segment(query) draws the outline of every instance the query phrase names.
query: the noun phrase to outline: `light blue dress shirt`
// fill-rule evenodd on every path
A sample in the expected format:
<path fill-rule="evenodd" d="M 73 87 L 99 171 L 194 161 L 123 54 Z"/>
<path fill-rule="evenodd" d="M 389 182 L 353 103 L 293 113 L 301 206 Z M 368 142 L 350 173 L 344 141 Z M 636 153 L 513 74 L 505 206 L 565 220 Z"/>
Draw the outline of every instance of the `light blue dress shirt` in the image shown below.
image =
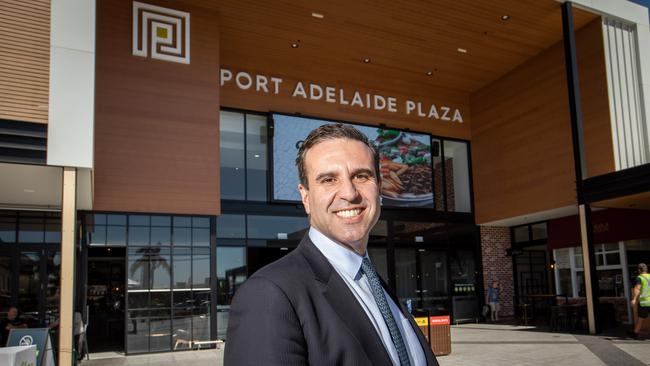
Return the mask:
<path fill-rule="evenodd" d="M 311 240 L 342 278 L 368 316 L 375 329 L 379 335 L 394 365 L 400 365 L 398 353 L 393 343 L 387 326 L 372 294 L 368 280 L 361 270 L 361 265 L 364 257 L 349 249 L 333 241 L 312 226 L 309 231 L 309 236 Z M 403 315 L 399 308 L 384 289 L 384 294 L 399 329 L 406 344 L 411 365 L 416 366 L 426 366 L 426 359 L 418 338 L 408 319 Z"/>

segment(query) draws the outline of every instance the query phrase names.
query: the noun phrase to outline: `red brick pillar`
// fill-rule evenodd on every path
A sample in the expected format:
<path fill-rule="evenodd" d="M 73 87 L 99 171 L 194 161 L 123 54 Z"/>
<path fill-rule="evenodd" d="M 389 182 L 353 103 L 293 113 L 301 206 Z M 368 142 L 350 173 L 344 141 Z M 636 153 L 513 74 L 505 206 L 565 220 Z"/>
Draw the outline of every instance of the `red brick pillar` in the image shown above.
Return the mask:
<path fill-rule="evenodd" d="M 513 279 L 512 257 L 506 255 L 507 248 L 511 248 L 510 229 L 506 227 L 500 227 L 480 226 L 481 244 L 484 284 L 486 290 L 492 283 L 495 279 L 501 283 L 501 292 L 500 301 L 501 307 L 500 316 L 514 316 L 513 301 L 514 292 Z"/>

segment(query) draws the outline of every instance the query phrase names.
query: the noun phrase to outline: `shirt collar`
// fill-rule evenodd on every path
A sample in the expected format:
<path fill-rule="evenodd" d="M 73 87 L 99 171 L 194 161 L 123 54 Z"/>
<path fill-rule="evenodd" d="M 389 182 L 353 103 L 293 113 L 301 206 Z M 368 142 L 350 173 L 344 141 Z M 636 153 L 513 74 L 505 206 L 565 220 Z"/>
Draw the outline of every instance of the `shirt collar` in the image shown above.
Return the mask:
<path fill-rule="evenodd" d="M 310 227 L 309 233 L 309 237 L 314 244 L 337 271 L 350 278 L 356 280 L 361 268 L 362 261 L 367 255 L 367 250 L 365 256 L 361 256 L 355 252 L 332 240 L 313 227 Z"/>

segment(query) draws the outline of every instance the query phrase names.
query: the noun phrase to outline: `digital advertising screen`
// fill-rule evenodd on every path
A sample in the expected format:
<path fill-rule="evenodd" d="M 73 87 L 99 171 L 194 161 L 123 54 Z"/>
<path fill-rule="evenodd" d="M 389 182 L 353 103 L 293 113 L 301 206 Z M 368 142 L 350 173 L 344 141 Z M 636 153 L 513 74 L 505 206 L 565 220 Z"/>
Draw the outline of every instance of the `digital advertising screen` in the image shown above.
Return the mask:
<path fill-rule="evenodd" d="M 367 136 L 378 149 L 380 162 L 382 206 L 391 207 L 420 207 L 433 208 L 433 183 L 431 137 L 425 134 L 341 122 L 356 128 Z M 330 121 L 280 114 L 273 114 L 273 162 L 273 201 L 301 201 L 298 189 L 299 180 L 295 161 L 299 147 L 312 130 L 324 124 L 334 123 Z"/>

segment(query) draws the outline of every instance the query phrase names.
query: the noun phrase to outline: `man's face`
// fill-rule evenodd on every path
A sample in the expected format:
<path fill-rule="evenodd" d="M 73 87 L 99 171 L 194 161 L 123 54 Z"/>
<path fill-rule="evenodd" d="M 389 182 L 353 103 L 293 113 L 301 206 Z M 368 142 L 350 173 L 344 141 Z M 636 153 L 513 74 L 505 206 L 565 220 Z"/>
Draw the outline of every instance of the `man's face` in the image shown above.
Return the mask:
<path fill-rule="evenodd" d="M 18 313 L 17 308 L 13 307 L 12 307 L 8 310 L 7 314 L 7 318 L 10 320 L 14 320 L 17 316 Z"/>
<path fill-rule="evenodd" d="M 331 239 L 351 248 L 360 254 L 365 254 L 369 231 L 376 223 L 380 214 L 379 195 L 379 188 L 370 149 L 360 141 L 348 139 L 333 139 L 318 143 L 307 152 L 304 160 L 309 188 L 299 185 L 301 197 L 312 226 Z"/>

